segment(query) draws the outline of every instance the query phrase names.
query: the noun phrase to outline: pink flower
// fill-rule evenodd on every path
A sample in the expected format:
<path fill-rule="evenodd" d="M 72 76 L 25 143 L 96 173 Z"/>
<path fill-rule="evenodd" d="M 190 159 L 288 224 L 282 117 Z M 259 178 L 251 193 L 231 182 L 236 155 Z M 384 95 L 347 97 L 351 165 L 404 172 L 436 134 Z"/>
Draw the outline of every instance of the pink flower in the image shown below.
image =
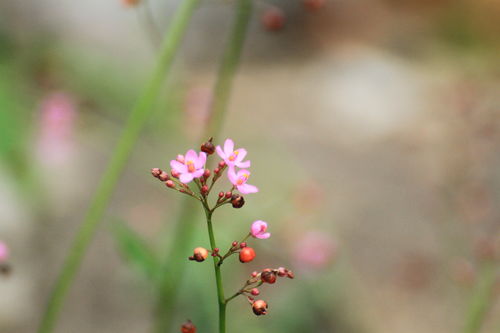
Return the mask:
<path fill-rule="evenodd" d="M 250 175 L 249 171 L 245 169 L 239 170 L 236 174 L 234 167 L 230 167 L 228 171 L 228 177 L 230 181 L 238 190 L 240 192 L 243 194 L 247 194 L 254 193 L 258 192 L 258 188 L 252 185 L 246 184 L 247 181 Z"/>
<path fill-rule="evenodd" d="M 243 162 L 243 160 L 247 154 L 247 151 L 243 148 L 239 148 L 234 151 L 234 142 L 230 139 L 226 139 L 224 145 L 224 150 L 219 146 L 215 147 L 218 154 L 225 162 L 229 166 L 236 166 L 240 168 L 247 168 L 251 166 L 251 162 L 247 160 L 248 161 Z"/>
<path fill-rule="evenodd" d="M 317 270 L 325 268 L 334 260 L 337 255 L 338 250 L 336 241 L 333 237 L 324 232 L 314 231 L 310 231 L 302 236 L 302 237 L 295 245 L 295 258 L 297 266 L 305 270 Z"/>
<path fill-rule="evenodd" d="M 268 226 L 266 222 L 259 220 L 252 222 L 250 234 L 255 238 L 261 239 L 265 239 L 269 238 L 271 234 L 267 232 L 266 231 Z"/>
<path fill-rule="evenodd" d="M 170 165 L 174 171 L 179 174 L 179 179 L 181 182 L 186 184 L 190 182 L 195 178 L 198 178 L 202 176 L 204 172 L 204 168 L 206 161 L 206 154 L 203 152 L 199 152 L 199 157 L 194 150 L 188 150 L 184 157 L 180 158 L 183 155 L 178 155 L 177 160 L 171 160 Z"/>
<path fill-rule="evenodd" d="M 6 244 L 0 241 L 0 262 L 6 261 L 8 259 L 9 255 L 9 250 Z"/>

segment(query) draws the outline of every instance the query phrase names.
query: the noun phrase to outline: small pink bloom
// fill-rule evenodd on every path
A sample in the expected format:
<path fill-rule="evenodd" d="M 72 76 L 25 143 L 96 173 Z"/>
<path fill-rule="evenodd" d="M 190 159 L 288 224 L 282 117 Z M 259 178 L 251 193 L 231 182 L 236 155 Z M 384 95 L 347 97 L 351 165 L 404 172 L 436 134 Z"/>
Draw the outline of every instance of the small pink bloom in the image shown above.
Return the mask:
<path fill-rule="evenodd" d="M 9 256 L 9 250 L 6 244 L 0 241 L 0 263 L 7 260 Z"/>
<path fill-rule="evenodd" d="M 316 231 L 310 231 L 302 236 L 302 237 L 295 245 L 295 258 L 297 266 L 305 270 L 309 270 L 313 269 L 317 270 L 325 268 L 335 259 L 338 251 L 337 244 L 333 237 L 329 236 L 327 233 Z"/>
<path fill-rule="evenodd" d="M 198 156 L 194 150 L 188 150 L 183 158 L 179 158 L 183 155 L 178 155 L 176 160 L 171 160 L 170 165 L 175 172 L 179 174 L 179 179 L 181 182 L 186 184 L 190 182 L 195 178 L 199 178 L 203 175 L 204 171 L 204 167 L 206 162 L 206 155 L 204 152 L 200 152 Z"/>
<path fill-rule="evenodd" d="M 236 174 L 234 167 L 230 167 L 228 171 L 228 177 L 230 181 L 238 190 L 240 192 L 243 194 L 247 194 L 254 193 L 258 192 L 258 188 L 252 185 L 246 183 L 250 175 L 249 171 L 245 169 L 239 170 Z"/>
<path fill-rule="evenodd" d="M 251 162 L 247 160 L 248 161 L 243 162 L 243 160 L 247 154 L 247 151 L 243 148 L 239 148 L 234 151 L 234 142 L 230 139 L 226 139 L 224 145 L 224 150 L 219 146 L 215 147 L 218 154 L 225 162 L 229 166 L 236 166 L 240 168 L 247 168 L 251 166 Z"/>
<path fill-rule="evenodd" d="M 271 234 L 267 232 L 266 231 L 268 226 L 266 222 L 259 220 L 252 222 L 251 231 L 251 235 L 255 238 L 261 239 L 265 239 L 269 238 Z"/>

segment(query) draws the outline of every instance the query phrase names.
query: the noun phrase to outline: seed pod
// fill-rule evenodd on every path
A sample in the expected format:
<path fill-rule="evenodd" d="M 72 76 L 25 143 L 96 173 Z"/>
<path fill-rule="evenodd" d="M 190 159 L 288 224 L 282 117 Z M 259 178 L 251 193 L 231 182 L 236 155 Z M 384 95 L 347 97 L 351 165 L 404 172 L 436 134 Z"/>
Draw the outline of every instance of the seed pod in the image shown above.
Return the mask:
<path fill-rule="evenodd" d="M 250 247 L 246 247 L 242 249 L 239 254 L 239 258 L 240 262 L 245 263 L 252 261 L 256 256 L 254 249 Z"/>
<path fill-rule="evenodd" d="M 206 142 L 204 142 L 201 146 L 201 151 L 207 153 L 205 154 L 212 155 L 215 151 L 215 147 L 212 142 L 213 138 L 211 138 Z"/>
<path fill-rule="evenodd" d="M 193 250 L 193 256 L 188 258 L 191 260 L 194 260 L 198 262 L 203 262 L 208 256 L 208 250 L 202 247 L 198 247 Z"/>
<path fill-rule="evenodd" d="M 231 203 L 233 208 L 241 208 L 245 203 L 244 197 L 238 194 L 233 194 L 231 197 Z"/>
<path fill-rule="evenodd" d="M 261 273 L 261 280 L 266 283 L 273 284 L 275 283 L 277 278 L 276 274 L 272 271 L 268 270 L 266 270 Z"/>
<path fill-rule="evenodd" d="M 266 302 L 262 300 L 256 300 L 258 301 L 254 301 L 252 305 L 252 309 L 254 313 L 254 314 L 258 316 L 267 314 L 267 312 L 268 306 Z"/>

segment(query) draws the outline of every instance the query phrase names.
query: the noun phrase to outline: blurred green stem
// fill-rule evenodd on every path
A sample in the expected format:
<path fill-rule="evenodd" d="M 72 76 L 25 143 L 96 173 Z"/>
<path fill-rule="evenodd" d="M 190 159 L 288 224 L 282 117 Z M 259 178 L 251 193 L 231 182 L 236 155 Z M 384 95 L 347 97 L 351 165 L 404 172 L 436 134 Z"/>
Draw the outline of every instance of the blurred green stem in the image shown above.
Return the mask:
<path fill-rule="evenodd" d="M 173 308 L 179 288 L 178 287 L 185 269 L 185 265 L 175 264 L 183 254 L 189 251 L 195 223 L 196 202 L 185 197 L 177 222 L 175 234 L 172 238 L 171 249 L 165 259 L 162 277 L 160 283 L 156 308 L 156 319 L 155 332 L 164 333 L 169 329 L 174 313 Z M 233 80 L 237 70 L 241 55 L 252 12 L 252 0 L 238 0 L 236 17 L 222 58 L 214 91 L 214 101 L 210 120 L 200 141 L 201 142 L 209 137 L 218 135 L 222 127 L 225 116 L 227 112 L 227 107 Z"/>
<path fill-rule="evenodd" d="M 83 257 L 85 253 L 109 202 L 114 189 L 127 162 L 140 133 L 153 110 L 154 103 L 161 90 L 162 85 L 172 66 L 175 55 L 199 0 L 183 0 L 179 7 L 165 36 L 164 41 L 157 65 L 148 85 L 137 102 L 129 117 L 106 170 L 96 191 L 64 264 L 51 295 L 38 332 L 43 333 L 52 332 L 67 293 L 80 266 Z"/>
<path fill-rule="evenodd" d="M 484 265 L 482 269 L 470 303 L 468 312 L 466 318 L 466 322 L 463 333 L 478 333 L 480 330 L 488 311 L 492 307 L 495 297 L 496 272 L 497 274 L 495 263 L 491 262 L 482 264 Z"/>

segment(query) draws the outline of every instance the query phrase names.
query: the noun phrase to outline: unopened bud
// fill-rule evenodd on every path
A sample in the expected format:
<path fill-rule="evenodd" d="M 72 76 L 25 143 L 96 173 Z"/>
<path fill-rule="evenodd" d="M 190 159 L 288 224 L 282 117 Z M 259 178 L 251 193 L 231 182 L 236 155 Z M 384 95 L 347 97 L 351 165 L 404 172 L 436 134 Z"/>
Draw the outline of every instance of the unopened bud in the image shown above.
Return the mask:
<path fill-rule="evenodd" d="M 219 168 L 215 168 L 214 171 L 215 174 L 219 174 L 220 170 Z"/>
<path fill-rule="evenodd" d="M 212 142 L 213 138 L 211 138 L 206 142 L 204 142 L 201 146 L 201 151 L 207 153 L 208 155 L 212 155 L 215 151 L 215 147 Z"/>
<path fill-rule="evenodd" d="M 256 296 L 260 294 L 260 291 L 256 288 L 252 288 L 254 289 L 250 289 L 252 290 L 250 291 L 252 295 Z"/>
<path fill-rule="evenodd" d="M 162 172 L 162 170 L 158 168 L 152 168 L 151 171 L 151 175 L 152 173 L 153 177 L 158 178 L 159 178 L 159 177 Z"/>
<path fill-rule="evenodd" d="M 209 189 L 207 185 L 204 185 L 202 186 L 200 191 L 202 195 L 206 195 L 207 194 Z"/>
<path fill-rule="evenodd" d="M 221 191 L 222 192 L 219 192 L 218 196 L 220 197 L 218 198 L 223 198 L 225 195 L 225 193 Z"/>
<path fill-rule="evenodd" d="M 286 269 L 283 267 L 279 267 L 278 270 L 278 276 L 283 277 L 287 276 L 287 269 Z"/>
<path fill-rule="evenodd" d="M 165 183 L 166 186 L 170 188 L 175 188 L 175 183 L 171 180 L 167 180 Z"/>
<path fill-rule="evenodd" d="M 235 247 L 239 244 L 238 243 L 237 241 L 233 241 L 232 243 L 232 247 Z"/>
<path fill-rule="evenodd" d="M 165 172 L 161 172 L 159 176 L 158 177 L 160 180 L 164 182 L 170 179 L 169 175 Z"/>
<path fill-rule="evenodd" d="M 242 242 L 241 244 L 240 242 L 240 248 L 242 248 L 242 249 L 246 247 L 247 247 L 247 243 L 246 242 Z"/>
<path fill-rule="evenodd" d="M 261 273 L 261 280 L 266 283 L 273 284 L 275 283 L 277 278 L 275 273 L 273 271 L 267 270 Z"/>
<path fill-rule="evenodd" d="M 208 169 L 205 169 L 203 175 L 204 178 L 207 179 L 210 177 L 211 173 L 212 172 Z"/>
<path fill-rule="evenodd" d="M 256 271 L 252 272 L 251 275 L 252 277 L 256 277 L 258 274 L 258 272 Z"/>
<path fill-rule="evenodd" d="M 181 328 L 181 333 L 196 333 L 196 328 L 194 324 L 189 320 L 183 324 Z"/>
<path fill-rule="evenodd" d="M 180 173 L 174 170 L 171 170 L 171 173 L 172 177 L 177 178 L 179 178 L 180 174 Z"/>
<path fill-rule="evenodd" d="M 238 194 L 233 194 L 231 197 L 231 203 L 233 208 L 242 208 L 245 203 L 244 197 Z"/>
<path fill-rule="evenodd" d="M 258 316 L 267 314 L 267 312 L 268 306 L 266 302 L 262 300 L 256 300 L 258 301 L 254 301 L 252 305 L 252 309 L 254 313 L 254 314 Z"/>
<path fill-rule="evenodd" d="M 222 169 L 223 168 L 227 165 L 226 164 L 224 160 L 222 160 L 218 163 L 218 167 Z"/>
<path fill-rule="evenodd" d="M 225 193 L 225 197 L 228 199 L 232 197 L 232 193 L 233 192 L 229 191 Z"/>
<path fill-rule="evenodd" d="M 293 278 L 295 277 L 293 272 L 289 270 L 287 272 L 287 277 L 291 279 L 295 279 Z"/>

